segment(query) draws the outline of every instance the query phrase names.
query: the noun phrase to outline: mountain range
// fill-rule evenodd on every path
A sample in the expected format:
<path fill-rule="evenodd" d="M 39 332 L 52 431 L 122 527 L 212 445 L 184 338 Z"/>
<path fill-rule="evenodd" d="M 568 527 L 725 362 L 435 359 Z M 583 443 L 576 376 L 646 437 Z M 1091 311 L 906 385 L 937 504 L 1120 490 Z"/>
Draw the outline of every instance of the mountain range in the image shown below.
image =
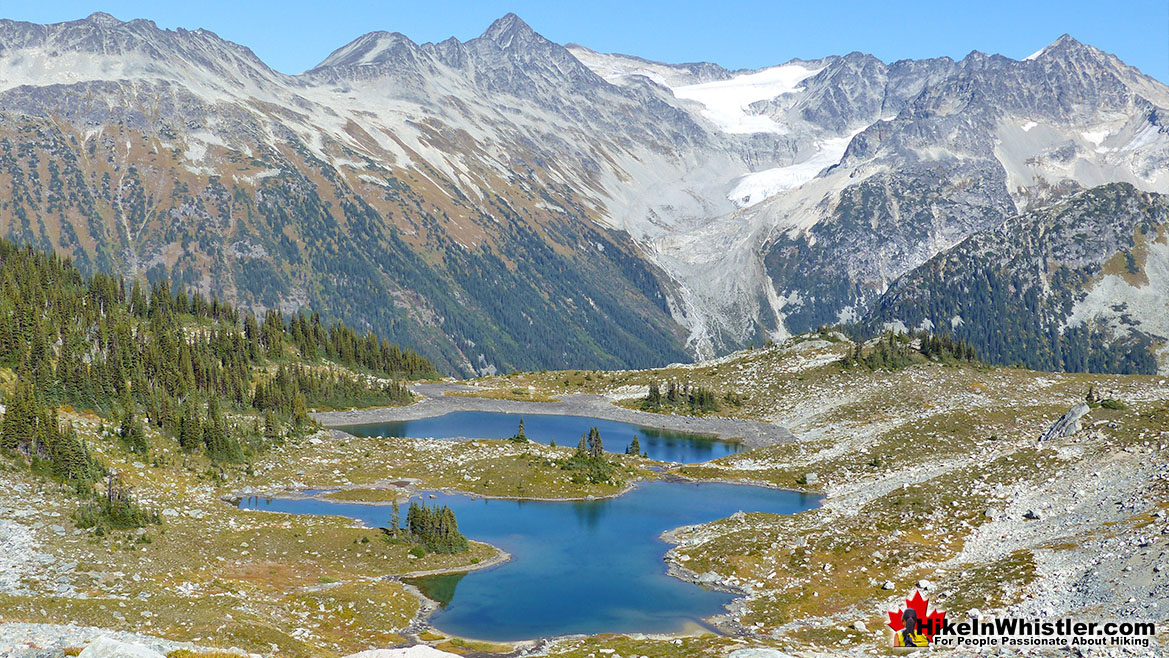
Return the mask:
<path fill-rule="evenodd" d="M 990 360 L 1055 370 L 1169 371 L 1169 235 L 1163 195 L 1169 191 L 1169 88 L 1108 54 L 1065 35 L 1023 61 L 975 52 L 965 57 L 885 62 L 862 52 L 736 72 L 708 63 L 673 65 L 550 42 L 510 13 L 473 40 L 418 44 L 398 33 L 363 35 L 299 76 L 274 72 L 249 50 L 204 30 L 162 30 L 151 22 L 98 15 L 52 26 L 0 20 L 0 234 L 69 256 L 83 269 L 172 282 L 258 310 L 315 311 L 415 348 L 448 372 L 466 374 L 516 369 L 643 367 L 716 355 L 826 325 L 845 324 L 870 332 L 910 326 L 949 331 L 971 342 Z"/>

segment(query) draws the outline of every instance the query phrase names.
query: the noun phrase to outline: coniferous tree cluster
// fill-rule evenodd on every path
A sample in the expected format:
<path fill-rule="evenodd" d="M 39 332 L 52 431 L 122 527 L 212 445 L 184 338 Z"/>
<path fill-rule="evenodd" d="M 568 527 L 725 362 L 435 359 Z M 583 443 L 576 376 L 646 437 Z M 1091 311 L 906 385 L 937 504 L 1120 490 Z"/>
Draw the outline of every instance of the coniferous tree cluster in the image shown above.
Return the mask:
<path fill-rule="evenodd" d="M 929 360 L 948 363 L 959 362 L 978 362 L 977 353 L 971 345 L 948 334 L 939 335 L 911 329 L 907 332 L 887 331 L 880 336 L 874 346 L 865 352 L 864 341 L 858 337 L 849 353 L 841 359 L 841 365 L 848 367 L 860 365 L 873 370 L 882 369 L 893 370 L 905 367 L 924 357 Z"/>
<path fill-rule="evenodd" d="M 412 379 L 437 375 L 436 370 L 431 362 L 414 352 L 380 338 L 371 331 L 361 335 L 339 321 L 327 328 L 317 313 L 295 315 L 287 324 L 279 311 L 269 311 L 265 316 L 261 332 L 264 337 L 264 344 L 270 355 L 275 355 L 281 349 L 285 338 L 294 346 L 302 357 L 309 358 L 321 357 L 344 365 L 360 367 L 390 377 Z"/>
<path fill-rule="evenodd" d="M 111 420 L 118 440 L 128 452 L 148 455 L 147 429 L 172 438 L 187 452 L 202 452 L 214 461 L 238 462 L 257 448 L 307 424 L 309 405 L 397 404 L 411 399 L 407 389 L 395 380 L 385 383 L 302 364 L 329 359 L 393 378 L 428 376 L 436 371 L 425 358 L 369 334 L 362 336 L 339 323 L 327 328 L 317 315 L 297 314 L 288 324 L 279 312 L 266 313 L 262 322 L 220 301 L 155 283 L 147 290 L 103 273 L 85 279 L 68 260 L 0 239 L 0 367 L 10 368 L 18 375 L 14 393 L 5 400 L 8 409 L 0 436 L 0 451 L 23 454 L 37 468 L 86 495 L 105 470 L 71 428 L 59 426 L 55 410 L 62 405 L 90 409 Z M 248 431 L 231 415 L 261 413 Z M 118 497 L 107 497 L 104 510 L 116 510 Z"/>
<path fill-rule="evenodd" d="M 79 493 L 86 493 L 106 473 L 105 469 L 91 454 L 84 441 L 80 439 L 72 426 L 61 426 L 57 418 L 56 411 L 39 401 L 29 381 L 19 380 L 14 395 L 9 398 L 0 433 L 0 450 L 22 454 L 31 461 L 34 472 L 41 472 L 70 485 Z"/>
<path fill-rule="evenodd" d="M 908 334 L 911 339 L 916 337 L 920 339 L 920 351 L 926 357 L 936 361 L 956 361 L 977 362 L 979 359 L 973 346 L 961 339 L 956 339 L 950 334 L 939 335 L 922 332 L 916 334 L 912 329 Z"/>
<path fill-rule="evenodd" d="M 344 407 L 357 405 L 366 406 L 377 404 L 399 404 L 408 402 L 413 398 L 406 387 L 397 381 L 389 381 L 384 384 L 371 384 L 350 374 L 328 370 L 307 368 L 299 365 L 288 366 L 280 365 L 271 377 L 260 380 L 255 386 L 251 406 L 259 411 L 270 411 L 290 418 L 297 425 L 309 422 L 307 405 L 310 400 L 314 406 Z"/>
<path fill-rule="evenodd" d="M 79 508 L 75 514 L 78 527 L 85 528 L 95 527 L 98 534 L 102 534 L 109 529 L 126 529 L 161 523 L 161 517 L 155 512 L 146 510 L 139 506 L 131 494 L 129 489 L 117 474 L 111 473 L 107 476 L 106 490 L 92 501 Z"/>
<path fill-rule="evenodd" d="M 575 483 L 616 483 L 616 467 L 605 457 L 603 441 L 597 427 L 592 427 L 587 434 L 582 434 L 577 447 L 572 456 L 566 459 L 559 460 L 559 464 L 562 469 L 572 471 L 571 480 Z"/>
<path fill-rule="evenodd" d="M 459 531 L 454 512 L 447 506 L 429 507 L 411 500 L 407 511 L 406 528 L 409 536 L 431 552 L 446 554 L 459 553 L 468 549 L 468 541 Z"/>
<path fill-rule="evenodd" d="M 642 409 L 653 412 L 670 411 L 681 411 L 695 415 L 717 411 L 721 409 L 720 397 L 727 402 L 738 405 L 742 404 L 741 396 L 729 393 L 721 396 L 714 390 L 687 382 L 681 383 L 674 381 L 669 382 L 664 395 L 658 382 L 650 382 L 648 393 L 642 401 Z"/>

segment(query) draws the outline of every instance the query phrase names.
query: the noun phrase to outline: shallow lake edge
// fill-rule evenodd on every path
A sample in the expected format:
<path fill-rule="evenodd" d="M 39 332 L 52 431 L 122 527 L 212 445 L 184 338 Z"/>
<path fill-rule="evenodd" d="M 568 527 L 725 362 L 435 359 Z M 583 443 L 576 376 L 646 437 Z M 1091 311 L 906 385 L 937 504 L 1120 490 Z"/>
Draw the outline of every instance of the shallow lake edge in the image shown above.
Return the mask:
<path fill-rule="evenodd" d="M 598 419 L 644 426 L 668 431 L 710 436 L 726 442 L 736 442 L 749 449 L 796 441 L 795 436 L 785 427 L 767 422 L 735 418 L 660 414 L 630 409 L 615 405 L 605 396 L 586 394 L 569 394 L 554 402 L 515 401 L 481 397 L 444 395 L 449 390 L 475 390 L 469 387 L 446 384 L 412 385 L 411 390 L 421 398 L 409 405 L 311 413 L 312 417 L 326 427 L 330 428 L 391 422 L 415 421 L 461 411 L 470 411 L 533 415 L 588 416 Z M 491 438 L 487 437 L 459 437 L 464 438 Z"/>
<path fill-rule="evenodd" d="M 490 547 L 497 553 L 494 557 L 476 564 L 438 569 L 383 575 L 381 579 L 401 583 L 405 590 L 419 600 L 419 610 L 401 633 L 420 641 L 419 634 L 428 631 L 439 632 L 448 637 L 478 642 L 510 645 L 518 651 L 549 641 L 588 636 L 580 634 L 569 634 L 501 642 L 451 634 L 431 625 L 430 619 L 441 604 L 427 596 L 415 585 L 406 581 L 423 577 L 456 573 L 469 573 L 499 566 L 512 560 L 512 555 L 488 542 L 476 542 Z M 681 544 L 674 533 L 688 526 L 684 525 L 661 532 L 657 538 L 671 547 L 661 558 L 666 565 L 666 575 L 695 586 L 728 593 L 736 597 L 725 605 L 725 611 L 701 619 L 710 628 L 727 637 L 745 637 L 750 635 L 749 631 L 735 620 L 735 608 L 745 605 L 747 590 L 722 580 L 703 580 L 702 575 L 687 568 L 677 561 L 669 559 L 669 551 Z M 244 498 L 279 498 L 289 500 L 316 500 L 333 504 L 355 504 L 375 506 L 390 506 L 392 501 L 344 501 L 323 497 L 328 493 L 358 486 L 315 489 L 309 487 L 271 491 L 247 490 L 222 496 L 220 500 L 237 508 Z M 451 488 L 412 489 L 408 496 L 440 493 L 478 499 L 544 502 L 548 503 L 591 501 L 616 498 L 630 492 L 647 479 L 636 478 L 620 491 L 602 496 L 566 498 L 538 498 L 484 495 Z M 666 472 L 661 479 L 652 481 L 701 484 L 706 483 L 762 488 L 808 495 L 823 499 L 823 494 L 775 486 L 768 483 L 716 478 L 694 478 Z M 689 632 L 671 633 L 635 633 L 631 635 L 669 639 L 690 636 Z M 363 521 L 340 514 L 335 514 L 361 527 L 370 528 Z M 249 510 L 272 514 L 288 513 L 253 509 Z M 818 505 L 794 514 L 817 510 Z"/>

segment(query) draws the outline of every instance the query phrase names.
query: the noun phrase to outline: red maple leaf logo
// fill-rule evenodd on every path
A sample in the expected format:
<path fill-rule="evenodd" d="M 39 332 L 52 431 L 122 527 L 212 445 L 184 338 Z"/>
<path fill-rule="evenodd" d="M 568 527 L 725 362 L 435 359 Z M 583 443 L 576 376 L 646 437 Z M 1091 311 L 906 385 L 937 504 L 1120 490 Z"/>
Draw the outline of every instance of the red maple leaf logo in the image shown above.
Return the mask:
<path fill-rule="evenodd" d="M 904 610 L 912 609 L 916 612 L 918 620 L 922 622 L 921 631 L 931 642 L 936 631 L 940 629 L 946 613 L 937 609 L 930 611 L 928 599 L 923 598 L 919 590 L 915 590 L 913 597 L 905 600 L 906 606 L 888 611 L 889 620 L 887 624 L 895 633 L 905 629 L 902 617 Z"/>

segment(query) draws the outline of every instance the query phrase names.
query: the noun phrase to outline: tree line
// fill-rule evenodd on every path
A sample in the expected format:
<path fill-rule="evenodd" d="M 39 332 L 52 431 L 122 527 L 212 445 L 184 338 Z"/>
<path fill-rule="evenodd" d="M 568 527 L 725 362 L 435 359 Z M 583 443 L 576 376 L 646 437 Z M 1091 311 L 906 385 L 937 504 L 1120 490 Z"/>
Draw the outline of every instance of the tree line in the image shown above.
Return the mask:
<path fill-rule="evenodd" d="M 858 336 L 854 340 L 853 346 L 839 362 L 844 367 L 862 366 L 872 370 L 894 370 L 903 368 L 923 359 L 946 363 L 979 363 L 976 351 L 972 345 L 949 334 L 937 334 L 910 329 L 906 332 L 886 331 L 879 336 L 872 347 L 865 349 L 865 341 Z"/>
<path fill-rule="evenodd" d="M 729 392 L 721 395 L 712 389 L 687 382 L 681 383 L 674 381 L 669 381 L 663 394 L 660 383 L 655 380 L 650 383 L 647 394 L 643 399 L 641 406 L 643 410 L 654 412 L 671 411 L 681 411 L 696 415 L 719 411 L 724 403 L 740 407 L 743 402 L 742 396 Z"/>
<path fill-rule="evenodd" d="M 6 399 L 7 412 L 0 433 L 0 449 L 25 456 L 33 466 L 84 493 L 106 473 L 73 428 L 59 424 L 56 408 L 65 405 L 94 411 L 117 427 L 115 433 L 127 451 L 147 455 L 146 427 L 175 440 L 185 452 L 204 454 L 213 461 L 239 462 L 268 443 L 312 426 L 306 409 L 317 405 L 392 404 L 408 401 L 411 394 L 395 379 L 432 376 L 436 370 L 425 358 L 369 334 L 362 336 L 340 323 L 327 327 L 316 314 L 297 314 L 288 322 L 279 311 L 270 311 L 260 320 L 227 304 L 157 282 L 148 289 L 102 273 L 84 278 L 69 260 L 0 239 L 0 365 L 16 372 L 15 390 Z M 357 376 L 331 369 L 329 360 L 372 373 Z"/>

